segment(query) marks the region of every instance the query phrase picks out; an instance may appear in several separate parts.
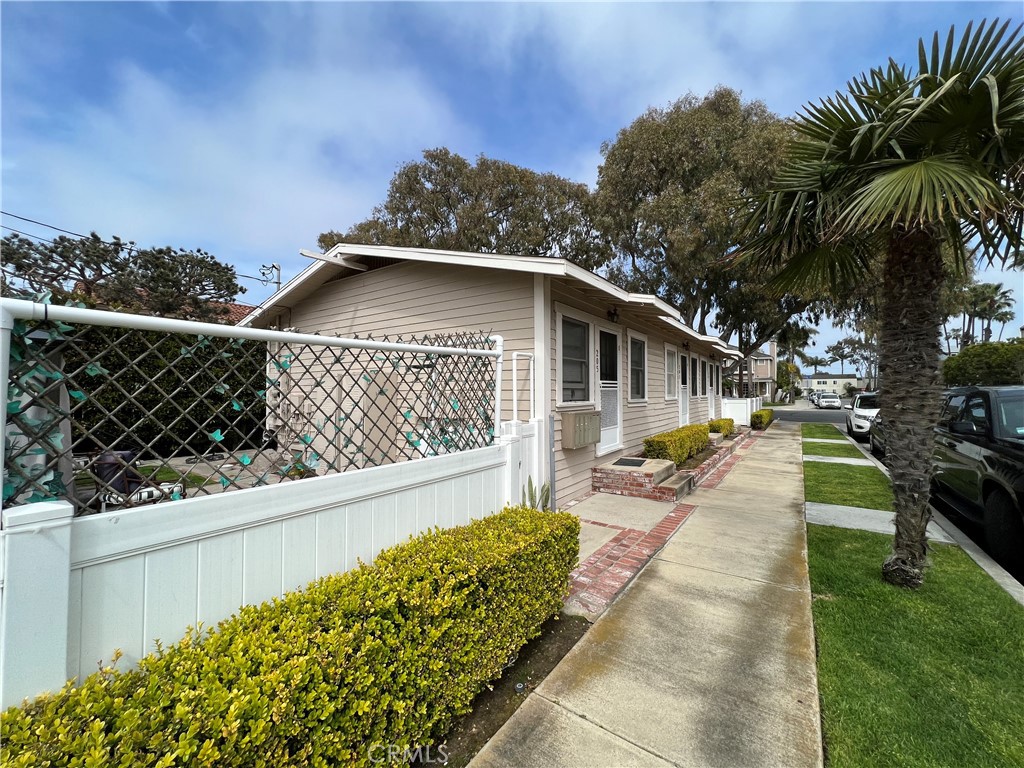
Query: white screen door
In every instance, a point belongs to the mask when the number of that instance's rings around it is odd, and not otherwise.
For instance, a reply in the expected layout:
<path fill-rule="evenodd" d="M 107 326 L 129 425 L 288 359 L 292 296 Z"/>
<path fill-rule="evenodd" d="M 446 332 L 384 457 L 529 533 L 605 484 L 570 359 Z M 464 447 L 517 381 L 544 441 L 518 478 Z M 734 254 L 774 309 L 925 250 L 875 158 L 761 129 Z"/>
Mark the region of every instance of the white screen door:
<path fill-rule="evenodd" d="M 681 353 L 679 356 L 679 363 L 678 367 L 679 375 L 679 394 L 678 398 L 679 408 L 679 426 L 686 426 L 689 422 L 688 414 L 689 398 L 689 388 L 688 384 L 689 364 L 687 355 Z"/>
<path fill-rule="evenodd" d="M 599 333 L 599 373 L 601 420 L 601 438 L 597 448 L 598 454 L 621 445 L 621 400 L 619 352 L 620 342 L 619 334 L 601 329 Z"/>

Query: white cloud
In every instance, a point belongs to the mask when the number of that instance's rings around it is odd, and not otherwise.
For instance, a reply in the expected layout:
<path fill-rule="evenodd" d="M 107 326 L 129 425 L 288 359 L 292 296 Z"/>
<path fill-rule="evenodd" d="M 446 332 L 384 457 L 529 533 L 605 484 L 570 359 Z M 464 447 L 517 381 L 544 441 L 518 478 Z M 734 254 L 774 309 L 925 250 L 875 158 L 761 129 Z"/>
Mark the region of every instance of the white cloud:
<path fill-rule="evenodd" d="M 333 55 L 272 56 L 255 40 L 247 74 L 233 91 L 206 89 L 200 84 L 187 85 L 133 63 L 120 63 L 109 82 L 112 98 L 86 106 L 68 105 L 60 120 L 65 130 L 37 131 L 11 120 L 4 128 L 4 208 L 76 231 L 96 230 L 103 235 L 117 234 L 143 243 L 203 247 L 251 274 L 258 264 L 274 260 L 301 266 L 295 251 L 315 245 L 316 235 L 328 229 L 343 229 L 365 217 L 382 196 L 397 163 L 416 157 L 423 147 L 446 143 L 472 132 L 459 122 L 444 98 L 414 69 L 378 56 L 371 67 L 363 66 L 361 56 L 337 55 L 363 46 L 345 43 L 350 29 L 324 30 L 320 19 L 299 19 L 311 36 L 334 41 Z M 23 114 L 42 108 L 21 89 L 16 109 Z M 292 47 L 306 38 L 278 26 L 274 40 L 289 39 Z M 15 106 L 9 91 L 5 96 L 5 112 Z"/>

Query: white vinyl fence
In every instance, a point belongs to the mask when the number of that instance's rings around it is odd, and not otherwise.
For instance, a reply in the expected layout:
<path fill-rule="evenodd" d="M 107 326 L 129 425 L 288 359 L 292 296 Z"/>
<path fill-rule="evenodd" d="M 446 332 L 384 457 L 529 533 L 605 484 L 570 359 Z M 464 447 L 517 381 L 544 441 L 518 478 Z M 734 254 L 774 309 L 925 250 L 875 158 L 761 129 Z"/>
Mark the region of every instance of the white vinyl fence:
<path fill-rule="evenodd" d="M 501 423 L 492 445 L 305 479 L 83 515 L 66 498 L 7 506 L 0 510 L 0 706 L 6 707 L 62 686 L 67 679 L 86 676 L 121 652 L 120 668 L 128 668 L 160 642 L 173 644 L 192 626 L 212 626 L 244 605 L 258 603 L 302 587 L 318 577 L 351 569 L 360 561 L 371 562 L 378 552 L 430 528 L 459 526 L 518 501 L 529 476 L 539 485 L 545 478 L 539 421 Z M 494 392 L 501 393 L 501 362 L 493 370 Z M 500 419 L 499 400 L 493 414 Z"/>
<path fill-rule="evenodd" d="M 752 413 L 762 408 L 763 401 L 763 397 L 745 398 L 730 398 L 724 397 L 720 399 L 721 413 L 721 418 L 731 418 L 736 425 L 750 426 Z"/>

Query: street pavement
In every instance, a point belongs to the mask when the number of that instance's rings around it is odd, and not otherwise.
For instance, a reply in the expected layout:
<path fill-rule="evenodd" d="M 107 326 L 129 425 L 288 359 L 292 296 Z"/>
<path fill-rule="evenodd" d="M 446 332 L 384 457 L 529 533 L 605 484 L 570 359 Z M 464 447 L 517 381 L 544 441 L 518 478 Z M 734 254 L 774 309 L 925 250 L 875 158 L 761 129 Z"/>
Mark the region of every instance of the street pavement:
<path fill-rule="evenodd" d="M 830 423 L 844 426 L 847 412 L 843 409 L 819 409 L 804 399 L 799 399 L 792 405 L 774 407 L 775 418 L 783 422 L 810 423 Z M 844 399 L 843 405 L 849 404 L 850 400 Z"/>

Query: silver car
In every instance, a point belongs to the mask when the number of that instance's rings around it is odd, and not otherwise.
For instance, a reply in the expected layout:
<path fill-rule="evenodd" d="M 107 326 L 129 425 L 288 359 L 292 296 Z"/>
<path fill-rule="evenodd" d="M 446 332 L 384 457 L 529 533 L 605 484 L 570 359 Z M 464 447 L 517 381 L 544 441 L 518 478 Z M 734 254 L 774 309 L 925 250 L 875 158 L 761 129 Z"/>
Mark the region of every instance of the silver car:
<path fill-rule="evenodd" d="M 877 392 L 856 394 L 851 405 L 844 406 L 847 411 L 846 418 L 847 434 L 858 440 L 866 440 L 873 418 L 879 413 L 879 398 Z"/>

